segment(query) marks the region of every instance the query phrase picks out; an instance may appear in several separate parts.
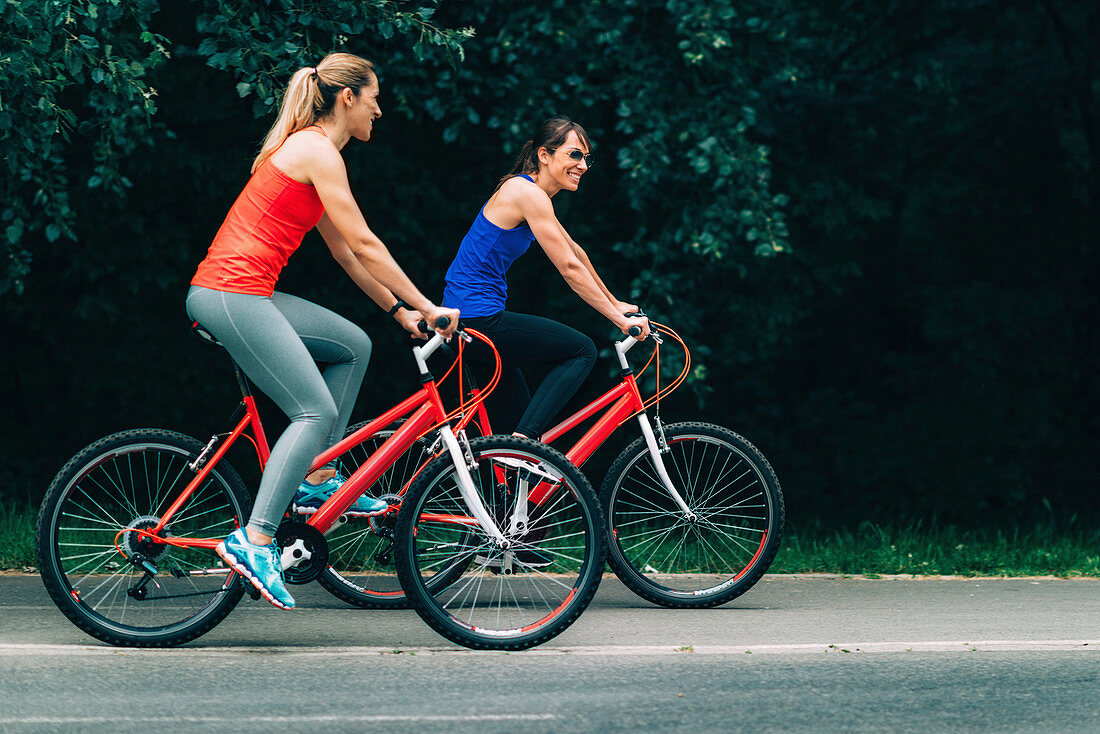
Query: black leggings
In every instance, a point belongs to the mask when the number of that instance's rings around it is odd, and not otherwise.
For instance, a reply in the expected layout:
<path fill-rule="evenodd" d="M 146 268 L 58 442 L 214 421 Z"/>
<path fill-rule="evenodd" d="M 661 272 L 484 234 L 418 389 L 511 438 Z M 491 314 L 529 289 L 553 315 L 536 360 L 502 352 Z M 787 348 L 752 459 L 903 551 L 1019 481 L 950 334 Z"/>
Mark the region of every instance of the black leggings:
<path fill-rule="evenodd" d="M 597 353 L 595 345 L 591 338 L 572 328 L 552 320 L 536 316 L 503 311 L 491 316 L 464 318 L 463 323 L 483 333 L 492 340 L 501 355 L 502 371 L 500 382 L 486 403 L 494 433 L 517 432 L 536 439 L 576 392 L 592 369 Z M 535 365 L 554 365 L 532 396 L 520 368 Z M 492 358 L 487 347 L 475 341 L 468 346 L 468 354 L 476 362 L 492 365 Z M 488 376 L 483 369 L 474 371 L 483 385 Z"/>

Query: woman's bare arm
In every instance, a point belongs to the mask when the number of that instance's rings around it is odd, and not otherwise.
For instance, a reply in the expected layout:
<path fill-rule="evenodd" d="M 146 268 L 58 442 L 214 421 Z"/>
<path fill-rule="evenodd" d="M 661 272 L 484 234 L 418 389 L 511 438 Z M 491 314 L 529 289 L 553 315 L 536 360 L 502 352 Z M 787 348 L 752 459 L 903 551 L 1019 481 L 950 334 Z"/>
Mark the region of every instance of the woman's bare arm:
<path fill-rule="evenodd" d="M 454 309 L 444 309 L 437 306 L 423 295 L 396 262 L 384 244 L 369 228 L 351 192 L 343 159 L 335 148 L 327 140 L 311 136 L 310 147 L 306 171 L 325 209 L 325 216 L 357 262 L 376 283 L 421 313 L 429 323 L 434 323 L 439 316 L 447 316 L 451 323 L 442 333 L 449 336 L 458 325 L 458 312 Z M 368 288 L 372 288 L 369 282 L 362 282 L 349 272 L 360 287 L 378 303 Z"/>
<path fill-rule="evenodd" d="M 353 254 L 342 236 L 325 214 L 318 223 L 317 228 L 325 241 L 333 257 L 363 292 L 383 310 L 388 312 L 398 303 L 398 299 L 386 288 L 374 278 Z M 420 312 L 414 311 L 409 309 L 400 309 L 392 315 L 404 329 L 417 336 L 422 336 L 417 327 Z"/>
<path fill-rule="evenodd" d="M 630 326 L 641 326 L 643 338 L 648 335 L 648 322 L 641 318 L 627 318 L 620 312 L 619 304 L 595 273 L 585 252 L 571 240 L 557 219 L 549 198 L 541 190 L 525 187 L 518 194 L 515 202 L 543 250 L 570 287 L 587 303 L 607 318 L 624 333 L 628 332 Z"/>

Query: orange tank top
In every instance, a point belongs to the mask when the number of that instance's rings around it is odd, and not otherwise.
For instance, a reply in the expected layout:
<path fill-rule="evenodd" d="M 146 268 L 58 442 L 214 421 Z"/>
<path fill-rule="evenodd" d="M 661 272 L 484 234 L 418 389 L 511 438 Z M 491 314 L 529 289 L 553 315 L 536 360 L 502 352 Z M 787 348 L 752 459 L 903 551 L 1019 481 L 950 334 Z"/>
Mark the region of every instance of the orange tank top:
<path fill-rule="evenodd" d="M 292 254 L 300 245 L 306 232 L 316 226 L 325 210 L 313 185 L 299 182 L 278 169 L 269 158 L 254 173 L 233 205 L 190 284 L 215 290 L 254 295 L 269 296 L 273 293 L 278 276 Z"/>

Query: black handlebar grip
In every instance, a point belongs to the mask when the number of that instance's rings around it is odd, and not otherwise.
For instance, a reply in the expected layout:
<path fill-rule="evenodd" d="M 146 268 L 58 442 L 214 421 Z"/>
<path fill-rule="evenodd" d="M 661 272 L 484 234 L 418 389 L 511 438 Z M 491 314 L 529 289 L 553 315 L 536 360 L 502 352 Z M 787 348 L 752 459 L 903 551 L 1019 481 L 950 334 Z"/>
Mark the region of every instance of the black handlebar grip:
<path fill-rule="evenodd" d="M 631 337 L 635 337 L 639 336 L 642 332 L 641 327 L 637 326 L 631 326 L 628 331 Z"/>
<path fill-rule="evenodd" d="M 446 329 L 450 322 L 449 317 L 441 316 L 436 320 L 436 328 L 441 329 Z M 418 328 L 421 333 L 428 334 L 432 333 L 432 329 L 429 328 L 425 319 L 418 322 Z"/>

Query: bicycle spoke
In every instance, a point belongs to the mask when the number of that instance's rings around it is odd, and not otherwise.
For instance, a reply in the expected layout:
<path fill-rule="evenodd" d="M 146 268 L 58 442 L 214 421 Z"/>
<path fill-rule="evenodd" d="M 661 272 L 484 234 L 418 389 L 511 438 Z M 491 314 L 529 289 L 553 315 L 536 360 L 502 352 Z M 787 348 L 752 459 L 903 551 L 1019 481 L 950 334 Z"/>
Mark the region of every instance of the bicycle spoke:
<path fill-rule="evenodd" d="M 500 544 L 477 525 L 452 523 L 449 531 L 447 518 L 469 518 L 471 513 L 459 488 L 453 465 L 441 458 L 418 479 L 405 503 L 414 503 L 415 515 L 409 515 L 400 538 L 412 538 L 413 553 L 400 556 L 413 561 L 410 582 L 422 601 L 415 608 L 432 626 L 452 640 L 475 647 L 521 649 L 557 633 L 576 616 L 567 610 L 589 601 L 599 575 L 593 556 L 602 550 L 597 529 L 598 506 L 582 504 L 583 476 L 552 448 L 524 439 L 493 436 L 470 441 L 477 463 L 470 476 L 488 514 L 504 536 Z M 516 514 L 525 481 L 529 491 L 543 496 L 538 504 L 527 504 L 525 519 Z M 544 471 L 562 479 L 551 482 L 539 474 Z M 557 464 L 547 461 L 542 455 L 560 457 Z M 439 547 L 441 541 L 455 542 L 451 548 Z M 397 566 L 405 583 L 405 563 Z"/>
<path fill-rule="evenodd" d="M 721 427 L 698 423 L 683 423 L 664 427 L 669 449 L 661 458 L 692 515 L 683 512 L 657 477 L 648 447 L 638 440 L 616 461 L 607 489 L 611 494 L 610 517 L 616 551 L 611 557 L 613 569 L 638 593 L 668 606 L 708 606 L 741 594 L 761 573 L 736 586 L 725 582 L 742 576 L 748 564 L 771 562 L 779 536 L 769 534 L 778 490 L 773 473 L 754 448 L 737 435 Z M 661 581 L 646 580 L 651 568 L 661 571 Z M 762 557 L 765 544 L 771 549 Z M 700 578 L 692 574 L 704 574 L 711 578 Z"/>
<path fill-rule="evenodd" d="M 233 575 L 192 573 L 215 567 L 213 551 L 170 545 L 149 535 L 163 507 L 174 503 L 185 486 L 189 457 L 199 453 L 203 445 L 181 434 L 149 429 L 116 434 L 86 448 L 52 484 L 44 504 L 39 551 L 45 584 L 60 608 L 84 630 L 112 644 L 174 644 L 202 633 L 226 614 L 241 596 Z M 232 483 L 215 467 L 163 530 L 165 536 L 218 537 L 239 524 L 246 493 L 234 472 Z M 135 567 L 139 559 L 149 569 Z"/>

